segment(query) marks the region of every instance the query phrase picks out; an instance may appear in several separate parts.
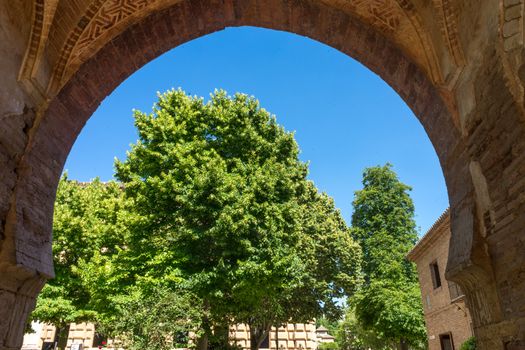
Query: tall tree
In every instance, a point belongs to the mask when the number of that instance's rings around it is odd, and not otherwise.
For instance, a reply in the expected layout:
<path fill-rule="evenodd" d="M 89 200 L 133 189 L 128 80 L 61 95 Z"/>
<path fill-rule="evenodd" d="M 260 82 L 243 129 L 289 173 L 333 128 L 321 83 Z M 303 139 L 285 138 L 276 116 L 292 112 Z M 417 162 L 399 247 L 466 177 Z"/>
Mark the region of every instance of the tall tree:
<path fill-rule="evenodd" d="M 204 309 L 202 323 L 205 335 L 204 340 L 213 336 L 213 329 L 222 329 L 230 322 L 246 322 L 250 326 L 254 349 L 258 347 L 272 326 L 297 317 L 314 317 L 324 305 L 335 305 L 328 298 L 339 296 L 344 291 L 354 290 L 359 273 L 360 252 L 331 202 L 316 192 L 306 179 L 307 166 L 298 159 L 299 150 L 292 133 L 286 132 L 269 113 L 260 107 L 256 99 L 238 93 L 232 98 L 222 91 L 216 92 L 208 103 L 199 98 L 187 96 L 181 89 L 160 95 L 152 114 L 135 112 L 139 138 L 124 161 L 116 163 L 116 177 L 124 183 L 127 198 L 132 201 L 136 216 L 127 251 L 138 251 L 148 256 L 143 265 L 150 267 L 150 274 L 160 278 L 178 270 L 187 281 L 191 290 L 201 301 Z M 320 243 L 324 241 L 326 253 L 333 247 L 334 258 L 315 262 L 319 270 L 312 273 L 309 265 L 318 254 Z M 299 295 L 304 296 L 305 303 L 296 302 Z M 308 209 L 316 213 L 305 213 Z"/>
<path fill-rule="evenodd" d="M 414 217 L 414 205 L 409 195 L 410 187 L 400 182 L 391 165 L 366 168 L 363 175 L 363 190 L 356 191 L 353 203 L 352 230 L 354 239 L 360 243 L 363 253 L 363 268 L 365 283 L 363 287 L 351 300 L 357 319 L 365 329 L 370 329 L 385 339 L 398 342 L 400 349 L 423 347 L 426 341 L 426 334 L 416 270 L 414 265 L 405 258 L 417 240 L 417 235 Z"/>

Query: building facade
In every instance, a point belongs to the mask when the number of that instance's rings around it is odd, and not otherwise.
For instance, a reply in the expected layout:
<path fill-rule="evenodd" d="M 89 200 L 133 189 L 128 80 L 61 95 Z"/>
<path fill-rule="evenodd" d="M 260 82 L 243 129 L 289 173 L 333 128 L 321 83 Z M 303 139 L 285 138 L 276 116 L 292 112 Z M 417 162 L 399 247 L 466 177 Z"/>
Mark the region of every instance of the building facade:
<path fill-rule="evenodd" d="M 296 323 L 294 324 L 290 323 L 282 327 L 278 327 L 277 332 L 273 326 L 268 336 L 261 345 L 260 349 L 281 350 L 316 350 L 321 343 L 330 341 L 324 331 L 324 327 L 316 328 L 315 324 L 311 323 Z M 250 350 L 250 339 L 249 328 L 243 324 L 232 327 L 231 338 L 242 350 Z"/>
<path fill-rule="evenodd" d="M 471 316 L 465 302 L 465 297 L 459 286 L 451 281 L 447 281 L 444 275 L 449 254 L 450 228 L 450 218 L 448 208 L 420 240 L 408 255 L 408 259 L 416 263 L 420 285 L 428 338 L 429 350 L 458 350 L 463 343 L 473 335 Z"/>
<path fill-rule="evenodd" d="M 316 328 L 315 323 L 291 323 L 277 329 L 273 326 L 270 333 L 260 346 L 260 349 L 279 350 L 314 350 L 318 349 L 320 343 L 329 342 L 333 342 L 334 338 L 329 334 L 327 329 L 323 327 Z M 101 348 L 119 348 L 110 341 L 105 338 L 97 334 L 93 323 L 71 323 L 69 331 L 66 350 L 93 350 Z M 25 334 L 22 350 L 49 350 L 54 349 L 55 331 L 55 327 L 43 324 L 33 323 L 32 326 L 36 333 Z M 250 336 L 249 329 L 244 323 L 230 327 L 230 337 L 232 342 L 238 345 L 241 350 L 250 350 Z"/>
<path fill-rule="evenodd" d="M 85 322 L 83 323 L 71 323 L 70 326 L 68 336 L 66 350 L 93 350 L 101 348 L 113 348 L 112 342 L 107 340 L 107 339 L 96 332 L 94 324 Z M 35 333 L 25 334 L 21 350 L 51 350 L 55 348 L 56 334 L 56 328 L 51 325 L 33 322 L 31 326 Z"/>

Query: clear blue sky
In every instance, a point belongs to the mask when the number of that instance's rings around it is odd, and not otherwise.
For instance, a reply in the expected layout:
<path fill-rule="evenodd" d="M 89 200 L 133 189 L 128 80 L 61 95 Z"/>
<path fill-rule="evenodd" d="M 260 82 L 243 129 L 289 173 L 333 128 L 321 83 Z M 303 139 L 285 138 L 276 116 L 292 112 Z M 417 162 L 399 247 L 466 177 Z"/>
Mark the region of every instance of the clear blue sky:
<path fill-rule="evenodd" d="M 362 172 L 365 167 L 392 163 L 401 180 L 414 188 L 411 194 L 415 202 L 417 223 L 423 234 L 448 206 L 448 198 L 442 172 L 435 152 L 422 126 L 400 97 L 380 78 L 356 61 L 334 49 L 310 39 L 283 32 L 249 27 L 228 29 L 191 41 L 172 50 L 143 67 L 120 85 L 101 105 L 84 128 L 71 151 L 65 167 L 71 179 L 86 181 L 98 176 L 103 180 L 112 180 L 114 156 L 123 159 L 129 146 L 137 137 L 133 124 L 132 108 L 149 112 L 156 99 L 156 92 L 179 87 L 192 94 L 206 97 L 216 88 L 223 88 L 231 94 L 241 92 L 256 96 L 264 108 L 276 115 L 279 123 L 296 132 L 296 138 L 302 151 L 301 158 L 310 162 L 310 177 L 321 190 L 331 194 L 349 224 L 352 211 L 353 192 L 360 189 Z"/>

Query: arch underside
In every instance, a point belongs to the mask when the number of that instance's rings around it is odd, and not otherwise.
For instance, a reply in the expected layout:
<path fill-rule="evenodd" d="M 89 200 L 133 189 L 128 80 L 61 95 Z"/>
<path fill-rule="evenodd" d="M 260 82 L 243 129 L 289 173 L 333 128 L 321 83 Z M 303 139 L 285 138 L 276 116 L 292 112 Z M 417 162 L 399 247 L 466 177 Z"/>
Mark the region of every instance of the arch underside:
<path fill-rule="evenodd" d="M 57 183 L 68 153 L 83 126 L 104 98 L 134 71 L 161 54 L 187 41 L 229 27 L 250 25 L 291 32 L 318 40 L 356 59 L 382 77 L 406 102 L 423 125 L 436 150 L 445 176 L 450 199 L 452 234 L 447 275 L 464 287 L 471 308 L 476 330 L 484 349 L 501 349 L 505 346 L 525 346 L 525 302 L 522 297 L 525 292 L 524 206 L 525 179 L 525 131 L 521 104 L 517 102 L 515 80 L 509 81 L 509 66 L 497 34 L 493 17 L 500 2 L 491 0 L 475 12 L 476 1 L 362 0 L 347 1 L 315 0 L 34 0 L 30 6 L 15 8 L 33 20 L 31 28 L 13 28 L 27 38 L 13 61 L 18 68 L 14 86 L 21 91 L 16 97 L 24 107 L 17 116 L 24 122 L 0 119 L 0 127 L 13 132 L 0 133 L 0 146 L 17 137 L 12 150 L 0 147 L 7 170 L 3 175 L 5 199 L 0 208 L 0 314 L 11 314 L 10 318 L 0 321 L 0 349 L 17 349 L 23 329 L 19 326 L 31 309 L 36 295 L 47 278 L 52 277 L 51 234 L 53 205 Z M 480 33 L 460 29 L 482 23 Z M 0 108 L 7 103 L 0 94 Z"/>

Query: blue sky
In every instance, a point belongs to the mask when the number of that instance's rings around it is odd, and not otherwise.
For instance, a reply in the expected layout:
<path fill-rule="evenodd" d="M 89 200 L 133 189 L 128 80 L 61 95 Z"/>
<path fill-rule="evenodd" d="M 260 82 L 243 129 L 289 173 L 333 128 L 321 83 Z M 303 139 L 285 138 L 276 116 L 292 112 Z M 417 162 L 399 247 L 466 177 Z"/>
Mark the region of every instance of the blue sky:
<path fill-rule="evenodd" d="M 228 29 L 191 41 L 172 50 L 146 65 L 126 80 L 105 100 L 87 123 L 72 149 L 65 166 L 71 179 L 86 181 L 98 176 L 103 180 L 112 180 L 114 157 L 124 159 L 127 148 L 138 138 L 133 125 L 132 108 L 149 112 L 156 99 L 156 92 L 179 87 L 191 94 L 208 97 L 215 88 L 225 89 L 229 93 L 241 92 L 256 96 L 264 108 L 277 116 L 277 120 L 288 130 L 294 131 L 301 150 L 301 159 L 310 162 L 310 177 L 321 190 L 332 196 L 349 224 L 351 219 L 353 192 L 360 189 L 362 172 L 365 167 L 392 163 L 401 180 L 414 188 L 411 195 L 415 202 L 417 223 L 423 234 L 448 206 L 448 198 L 441 168 L 435 152 L 422 126 L 402 99 L 380 78 L 356 61 L 334 49 L 310 39 L 284 32 L 248 27 Z"/>

